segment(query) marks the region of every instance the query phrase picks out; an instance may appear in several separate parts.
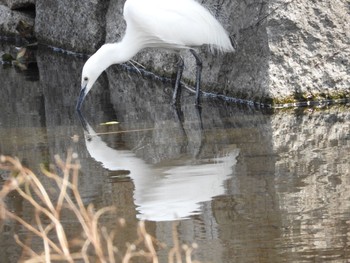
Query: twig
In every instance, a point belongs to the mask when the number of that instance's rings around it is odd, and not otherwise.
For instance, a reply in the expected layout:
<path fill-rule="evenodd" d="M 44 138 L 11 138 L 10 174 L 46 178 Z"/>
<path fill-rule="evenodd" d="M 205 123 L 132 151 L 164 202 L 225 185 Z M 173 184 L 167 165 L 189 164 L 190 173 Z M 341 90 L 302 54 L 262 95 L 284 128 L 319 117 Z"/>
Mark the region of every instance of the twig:
<path fill-rule="evenodd" d="M 107 249 L 109 261 L 109 263 L 116 263 L 114 253 L 115 247 L 113 246 L 113 242 L 115 233 L 113 232 L 110 234 L 107 233 L 107 230 L 104 226 L 102 229 L 102 233 L 107 244 Z"/>
<path fill-rule="evenodd" d="M 47 234 L 52 228 L 52 224 L 48 225 L 45 230 L 44 230 L 40 217 L 39 211 L 37 209 L 35 212 L 35 217 L 38 227 L 44 238 L 42 238 L 44 244 L 45 260 L 46 263 L 50 263 L 51 262 L 50 255 L 50 247 L 49 247 Z"/>
<path fill-rule="evenodd" d="M 38 255 L 36 256 L 31 258 L 25 261 L 25 263 L 40 263 L 45 262 L 45 256 L 42 256 Z M 56 254 L 51 254 L 50 257 L 53 261 L 63 261 L 67 259 L 64 256 Z M 79 253 L 72 253 L 71 256 L 73 260 L 77 260 L 82 259 L 81 254 Z"/>
<path fill-rule="evenodd" d="M 8 211 L 6 211 L 6 217 L 16 220 L 18 222 L 30 231 L 34 233 L 36 235 L 42 238 L 45 238 L 40 231 L 39 231 L 35 228 L 29 224 L 24 220 L 16 215 Z M 62 250 L 54 243 L 50 240 L 48 240 L 48 242 L 53 249 L 59 254 L 63 255 L 64 254 Z"/>
<path fill-rule="evenodd" d="M 139 229 L 141 234 L 144 239 L 144 242 L 147 249 L 149 250 L 152 257 L 153 263 L 158 263 L 158 259 L 153 243 L 152 238 L 147 232 L 145 228 L 145 224 L 144 221 L 140 221 L 139 224 Z"/>
<path fill-rule="evenodd" d="M 177 228 L 179 224 L 178 222 L 174 223 L 173 222 L 172 231 L 173 241 L 174 245 L 172 249 L 169 252 L 168 257 L 169 263 L 173 263 L 174 261 L 174 255 L 176 259 L 176 263 L 182 263 L 181 256 L 179 241 L 178 236 Z"/>
<path fill-rule="evenodd" d="M 129 263 L 130 260 L 133 256 L 133 251 L 135 251 L 136 247 L 134 244 L 128 244 L 127 246 L 127 250 L 122 260 L 122 263 Z"/>
<path fill-rule="evenodd" d="M 88 263 L 90 262 L 89 258 L 87 254 L 87 251 L 91 243 L 92 242 L 88 239 L 87 239 L 84 244 L 81 251 L 82 251 L 82 256 L 84 260 L 84 262 Z"/>
<path fill-rule="evenodd" d="M 19 239 L 18 235 L 15 234 L 14 237 L 15 240 L 18 245 L 22 247 L 24 251 L 28 252 L 32 257 L 38 256 L 39 255 L 35 253 L 31 248 L 26 245 Z"/>
<path fill-rule="evenodd" d="M 98 229 L 98 221 L 99 219 L 104 213 L 109 212 L 115 211 L 115 208 L 113 207 L 106 207 L 97 211 L 93 217 L 91 224 L 92 235 L 93 237 L 92 243 L 93 243 L 95 247 L 96 253 L 102 262 L 104 262 L 106 261 L 103 253 L 102 248 L 100 245 L 101 244 L 100 239 L 100 237 Z"/>
<path fill-rule="evenodd" d="M 68 244 L 63 227 L 59 220 L 51 213 L 46 209 L 40 205 L 30 196 L 25 193 L 19 188 L 18 187 L 17 191 L 23 198 L 30 202 L 33 207 L 47 216 L 55 225 L 56 233 L 64 254 L 69 262 L 73 262 L 73 261 L 70 257 L 70 253 L 68 248 Z"/>
<path fill-rule="evenodd" d="M 113 242 L 115 236 L 114 232 L 108 234 L 107 228 L 100 226 L 100 220 L 103 214 L 115 211 L 115 207 L 106 207 L 95 211 L 94 206 L 91 204 L 86 207 L 78 190 L 78 179 L 80 166 L 79 162 L 74 160 L 72 151 L 68 151 L 68 155 L 64 161 L 56 155 L 56 164 L 63 172 L 62 178 L 56 174 L 47 170 L 41 165 L 41 169 L 44 175 L 55 181 L 60 192 L 57 202 L 54 204 L 45 188 L 36 175 L 28 169 L 22 166 L 17 159 L 8 157 L 0 157 L 0 167 L 10 171 L 16 174 L 14 178 L 9 179 L 4 185 L 0 193 L 0 212 L 1 218 L 7 218 L 15 220 L 22 225 L 31 233 L 42 239 L 44 252 L 42 255 L 36 254 L 29 246 L 25 244 L 15 235 L 16 242 L 22 247 L 24 252 L 28 252 L 30 259 L 25 261 L 28 263 L 49 262 L 56 261 L 67 261 L 72 263 L 77 259 L 82 260 L 87 263 L 93 261 L 115 263 L 116 261 L 115 257 L 119 252 L 118 248 L 114 247 Z M 140 257 L 150 260 L 154 263 L 158 263 L 159 261 L 155 246 L 161 245 L 161 243 L 149 234 L 146 229 L 145 222 L 140 221 L 137 228 L 138 239 L 131 244 L 127 244 L 127 250 L 124 256 L 119 256 L 123 263 L 129 263 L 133 257 Z M 3 199 L 14 189 L 27 201 L 32 205 L 35 210 L 35 216 L 36 228 L 32 225 L 13 213 L 7 210 Z M 74 242 L 68 242 L 64 228 L 60 221 L 61 213 L 66 208 L 70 209 L 76 217 L 80 224 L 85 235 L 83 239 L 78 239 Z M 177 233 L 177 224 L 173 224 L 173 236 L 174 246 L 169 252 L 169 263 L 174 263 L 174 257 L 177 263 L 182 263 L 180 246 Z M 191 258 L 191 254 L 194 248 L 194 244 L 192 247 L 183 246 L 186 258 L 186 263 L 194 263 Z M 70 246 L 68 246 L 73 244 L 82 248 L 78 253 L 70 253 Z M 50 237 L 52 232 L 55 232 L 55 237 L 59 240 L 57 245 Z M 120 219 L 119 224 L 122 228 L 125 224 L 125 219 Z M 31 192 L 40 200 L 36 201 L 32 195 Z M 47 217 L 50 221 L 48 224 L 44 223 Z M 89 254 L 90 247 L 95 254 Z M 71 189 L 73 197 L 68 194 Z M 19 187 L 24 184 L 25 190 Z M 23 254 L 23 258 L 28 255 Z"/>

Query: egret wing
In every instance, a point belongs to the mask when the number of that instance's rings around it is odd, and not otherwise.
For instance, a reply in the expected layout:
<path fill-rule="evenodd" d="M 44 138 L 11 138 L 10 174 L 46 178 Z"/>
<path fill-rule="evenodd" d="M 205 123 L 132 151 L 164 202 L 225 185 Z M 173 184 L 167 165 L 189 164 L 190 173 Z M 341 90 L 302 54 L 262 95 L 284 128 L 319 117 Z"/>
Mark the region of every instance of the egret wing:
<path fill-rule="evenodd" d="M 229 50 L 233 48 L 226 32 L 218 21 L 212 15 L 208 10 L 195 1 L 191 0 L 134 0 L 128 0 L 125 5 L 124 10 L 124 16 L 127 23 L 127 30 L 130 34 L 138 37 L 137 41 L 142 41 L 145 46 L 154 47 L 161 46 L 171 48 L 187 48 L 199 46 L 206 44 L 222 50 Z"/>

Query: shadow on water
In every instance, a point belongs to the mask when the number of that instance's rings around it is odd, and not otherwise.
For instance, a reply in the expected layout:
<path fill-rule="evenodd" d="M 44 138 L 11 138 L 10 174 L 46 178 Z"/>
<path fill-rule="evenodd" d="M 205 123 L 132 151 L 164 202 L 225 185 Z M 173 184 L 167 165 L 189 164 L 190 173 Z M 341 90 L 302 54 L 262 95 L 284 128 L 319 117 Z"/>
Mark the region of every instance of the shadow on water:
<path fill-rule="evenodd" d="M 82 109 L 84 116 L 81 122 L 74 109 L 79 90 L 80 74 L 84 60 L 40 48 L 36 53 L 38 70 L 31 79 L 11 67 L 3 67 L 0 72 L 2 88 L 0 119 L 0 153 L 15 156 L 36 172 L 40 163 L 51 164 L 56 154 L 64 157 L 70 147 L 78 154 L 81 163 L 80 190 L 85 202 L 100 207 L 115 205 L 118 210 L 117 214 L 128 222 L 126 229 L 117 237 L 116 243 L 120 247 L 136 238 L 135 226 L 138 219 L 146 219 L 149 232 L 165 243 L 172 244 L 171 228 L 173 218 L 181 218 L 178 228 L 181 241 L 188 243 L 197 242 L 200 248 L 194 253 L 196 258 L 205 262 L 315 262 L 322 261 L 343 262 L 349 260 L 350 256 L 347 251 L 350 226 L 350 170 L 348 158 L 350 147 L 349 108 L 330 108 L 322 110 L 280 111 L 272 114 L 244 106 L 227 104 L 219 101 L 205 100 L 200 116 L 193 103 L 193 97 L 184 93 L 181 111 L 177 111 L 169 105 L 172 90 L 170 84 L 148 80 L 137 74 L 131 74 L 119 66 L 114 66 L 104 73 L 85 101 Z M 27 233 L 15 222 L 4 222 L 0 239 L 0 253 L 6 262 L 16 262 L 20 249 L 14 245 L 13 233 L 19 233 L 24 239 Z M 12 194 L 7 201 L 9 208 L 30 222 L 34 211 L 18 196 Z M 68 215 L 62 219 L 73 237 L 77 234 L 76 222 Z M 106 218 L 106 224 L 113 228 L 116 218 Z M 119 121 L 117 125 L 99 125 L 111 121 Z M 73 143 L 73 135 L 79 135 L 79 143 Z M 168 257 L 160 252 L 163 259 Z M 9 47 L 1 46 L 4 51 Z"/>

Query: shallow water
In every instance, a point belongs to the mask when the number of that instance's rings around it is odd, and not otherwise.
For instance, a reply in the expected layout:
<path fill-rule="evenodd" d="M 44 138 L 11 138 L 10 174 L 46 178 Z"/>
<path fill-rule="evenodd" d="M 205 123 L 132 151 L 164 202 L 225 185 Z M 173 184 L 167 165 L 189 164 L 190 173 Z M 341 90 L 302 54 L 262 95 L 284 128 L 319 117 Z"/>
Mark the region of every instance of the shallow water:
<path fill-rule="evenodd" d="M 181 243 L 198 243 L 194 258 L 204 262 L 346 262 L 350 260 L 349 247 L 350 213 L 350 166 L 349 162 L 350 140 L 350 108 L 345 106 L 319 109 L 303 109 L 272 112 L 205 99 L 200 113 L 194 106 L 192 96 L 184 92 L 181 111 L 174 110 L 169 104 L 171 96 L 171 84 L 143 77 L 139 74 L 126 71 L 123 67 L 115 66 L 103 74 L 83 105 L 84 121 L 80 120 L 74 109 L 79 90 L 80 74 L 84 59 L 41 48 L 33 55 L 37 63 L 30 63 L 30 70 L 22 71 L 12 66 L 3 66 L 0 71 L 1 90 L 0 103 L 0 154 L 16 156 L 28 167 L 37 172 L 40 164 L 54 163 L 54 155 L 65 157 L 69 148 L 77 153 L 82 166 L 79 181 L 80 191 L 86 204 L 93 203 L 97 208 L 112 205 L 117 206 L 117 216 L 125 218 L 128 223 L 117 239 L 119 246 L 136 239 L 135 227 L 139 219 L 146 220 L 148 231 L 159 240 L 172 245 L 172 227 L 175 219 L 179 220 L 178 230 Z M 26 231 L 15 222 L 5 222 L 0 237 L 1 262 L 17 262 L 20 252 L 13 238 L 15 232 L 26 238 Z M 7 201 L 10 210 L 30 221 L 33 212 L 20 197 L 14 194 Z M 76 222 L 67 216 L 63 221 L 72 236 L 76 235 Z M 113 229 L 117 218 L 111 216 L 103 220 Z M 14 51 L 11 46 L 2 44 L 2 52 Z M 166 252 L 160 252 L 162 262 L 166 262 Z M 100 125 L 111 121 L 119 121 L 114 125 Z M 79 136 L 78 144 L 72 141 L 75 135 Z M 51 186 L 43 178 L 45 186 Z"/>

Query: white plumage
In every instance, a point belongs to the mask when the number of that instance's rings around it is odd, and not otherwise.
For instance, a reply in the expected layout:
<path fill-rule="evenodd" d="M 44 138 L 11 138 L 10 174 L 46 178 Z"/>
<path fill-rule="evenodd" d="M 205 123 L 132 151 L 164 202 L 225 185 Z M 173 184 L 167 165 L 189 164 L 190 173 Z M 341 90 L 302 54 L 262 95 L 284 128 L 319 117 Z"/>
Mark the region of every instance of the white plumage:
<path fill-rule="evenodd" d="M 208 45 L 211 50 L 216 49 L 223 52 L 230 52 L 234 50 L 227 32 L 209 11 L 194 0 L 126 0 L 124 7 L 124 18 L 127 24 L 126 32 L 122 40 L 117 43 L 103 45 L 99 50 L 88 59 L 84 66 L 82 74 L 82 87 L 77 105 L 77 110 L 80 110 L 83 100 L 92 87 L 94 83 L 102 72 L 111 65 L 125 62 L 129 60 L 141 50 L 148 47 L 155 48 L 162 48 L 178 50 L 181 49 L 190 49 L 197 61 L 196 96 L 196 104 L 199 104 L 200 84 L 201 62 L 198 56 L 192 49 L 203 45 Z M 180 81 L 184 62 L 180 59 L 178 74 L 173 97 L 173 103 L 177 103 L 179 98 L 178 88 L 181 86 Z"/>
<path fill-rule="evenodd" d="M 127 27 L 125 37 L 132 37 L 140 48 L 151 47 L 163 47 L 173 49 L 187 49 L 193 47 L 197 47 L 206 44 L 221 51 L 234 51 L 226 32 L 221 25 L 211 14 L 211 13 L 197 2 L 192 0 L 129 0 L 125 3 L 124 10 L 124 17 L 127 22 Z"/>

